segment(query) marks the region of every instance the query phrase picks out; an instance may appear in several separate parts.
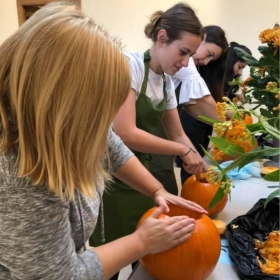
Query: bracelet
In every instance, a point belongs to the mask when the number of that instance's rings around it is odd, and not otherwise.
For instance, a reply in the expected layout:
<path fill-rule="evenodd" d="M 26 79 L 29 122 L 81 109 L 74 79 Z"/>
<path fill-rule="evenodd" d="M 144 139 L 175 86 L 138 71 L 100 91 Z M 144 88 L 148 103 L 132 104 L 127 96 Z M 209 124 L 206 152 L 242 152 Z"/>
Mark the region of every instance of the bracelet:
<path fill-rule="evenodd" d="M 197 153 L 197 151 L 196 151 L 191 148 L 184 154 L 185 155 L 180 156 L 181 159 L 190 153 L 190 152 Z"/>

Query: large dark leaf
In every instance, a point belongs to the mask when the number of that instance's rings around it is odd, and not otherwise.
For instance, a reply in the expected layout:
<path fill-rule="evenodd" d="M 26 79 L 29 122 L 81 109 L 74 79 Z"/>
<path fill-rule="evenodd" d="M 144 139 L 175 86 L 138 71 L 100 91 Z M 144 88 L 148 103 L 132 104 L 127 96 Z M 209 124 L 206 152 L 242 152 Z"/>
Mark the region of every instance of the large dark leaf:
<path fill-rule="evenodd" d="M 256 122 L 258 123 L 250 124 L 246 125 L 246 126 L 251 133 L 253 133 L 259 131 L 264 130 L 263 126 L 260 122 Z"/>
<path fill-rule="evenodd" d="M 252 77 L 253 79 L 250 80 L 245 82 L 245 84 L 251 87 L 258 87 L 258 80 L 262 79 L 259 77 L 257 79 Z"/>
<path fill-rule="evenodd" d="M 258 80 L 258 88 L 263 89 L 265 89 L 268 82 L 272 81 L 273 83 L 275 80 L 276 79 L 272 76 L 268 75 L 269 76 L 265 76 L 264 78 Z"/>
<path fill-rule="evenodd" d="M 266 120 L 260 119 L 261 124 L 262 124 L 266 131 L 270 134 L 275 138 L 279 140 L 280 140 L 280 137 L 279 130 L 268 123 Z"/>
<path fill-rule="evenodd" d="M 237 56 L 241 58 L 247 62 L 249 66 L 259 66 L 259 63 L 257 59 L 256 59 L 251 55 L 246 52 L 242 49 L 237 47 L 234 47 L 235 53 L 236 51 Z"/>
<path fill-rule="evenodd" d="M 265 180 L 270 181 L 275 181 L 273 182 L 278 181 L 279 181 L 280 175 L 280 171 L 279 169 L 277 170 L 265 175 L 264 178 Z"/>
<path fill-rule="evenodd" d="M 279 196 L 279 187 L 278 189 L 272 192 L 266 199 L 264 203 L 264 209 L 270 201 L 275 197 Z"/>
<path fill-rule="evenodd" d="M 223 189 L 220 187 L 217 191 L 210 203 L 208 207 L 209 209 L 213 207 L 220 202 L 223 198 L 225 193 L 224 194 L 224 189 Z"/>

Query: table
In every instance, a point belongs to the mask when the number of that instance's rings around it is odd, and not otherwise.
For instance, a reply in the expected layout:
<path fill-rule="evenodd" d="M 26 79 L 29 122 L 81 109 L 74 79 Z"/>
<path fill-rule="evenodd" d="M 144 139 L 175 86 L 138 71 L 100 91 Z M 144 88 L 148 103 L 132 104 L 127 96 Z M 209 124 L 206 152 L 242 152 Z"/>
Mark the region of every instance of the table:
<path fill-rule="evenodd" d="M 231 201 L 229 201 L 223 211 L 217 215 L 212 218 L 222 220 L 229 224 L 232 220 L 238 216 L 246 214 L 254 205 L 258 200 L 262 198 L 266 198 L 274 189 L 267 188 L 267 186 L 279 186 L 279 182 L 270 182 L 266 181 L 262 178 L 251 177 L 251 178 L 244 180 L 234 180 L 235 187 L 232 191 L 231 196 Z M 227 252 L 222 251 L 218 262 L 214 270 L 207 280 L 240 280 L 232 265 L 229 257 Z M 132 272 L 127 280 L 154 280 L 144 269 L 140 263 Z M 222 239 L 222 244 L 226 245 L 227 241 L 224 236 Z M 192 279 L 175 279 L 178 280 L 194 280 Z"/>

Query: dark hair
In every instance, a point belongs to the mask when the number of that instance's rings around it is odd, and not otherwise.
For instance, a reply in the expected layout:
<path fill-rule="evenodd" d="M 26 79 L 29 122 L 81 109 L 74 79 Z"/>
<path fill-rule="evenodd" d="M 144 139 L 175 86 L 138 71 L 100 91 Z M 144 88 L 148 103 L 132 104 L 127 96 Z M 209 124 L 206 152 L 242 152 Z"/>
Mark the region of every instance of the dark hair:
<path fill-rule="evenodd" d="M 229 45 L 228 55 L 227 62 L 226 75 L 224 87 L 224 95 L 225 95 L 231 98 L 238 90 L 240 86 L 236 85 L 232 86 L 228 85 L 228 82 L 232 81 L 233 79 L 238 77 L 239 75 L 234 76 L 234 74 L 233 67 L 235 63 L 239 61 L 242 62 L 246 62 L 246 61 L 239 57 L 237 55 L 234 49 L 234 47 L 237 47 L 242 49 L 246 52 L 251 55 L 252 54 L 250 50 L 246 46 L 242 45 L 239 44 L 235 42 L 231 42 Z"/>
<path fill-rule="evenodd" d="M 206 35 L 205 42 L 214 44 L 218 46 L 222 49 L 222 53 L 220 57 L 216 60 L 212 61 L 208 64 L 204 66 L 199 66 L 199 72 L 201 76 L 205 81 L 215 101 L 222 101 L 224 83 L 225 77 L 228 48 L 228 43 L 225 34 L 224 30 L 217 26 L 214 25 L 204 26 L 203 30 Z"/>
<path fill-rule="evenodd" d="M 150 38 L 153 42 L 157 42 L 157 36 L 158 32 L 162 29 L 166 30 L 168 38 L 168 43 L 171 43 L 172 41 L 181 39 L 182 32 L 187 32 L 203 37 L 203 29 L 200 21 L 196 15 L 193 9 L 188 5 L 184 3 L 178 3 L 170 8 L 165 12 L 161 11 L 157 11 L 150 16 L 150 22 L 146 25 L 144 30 L 146 37 Z"/>

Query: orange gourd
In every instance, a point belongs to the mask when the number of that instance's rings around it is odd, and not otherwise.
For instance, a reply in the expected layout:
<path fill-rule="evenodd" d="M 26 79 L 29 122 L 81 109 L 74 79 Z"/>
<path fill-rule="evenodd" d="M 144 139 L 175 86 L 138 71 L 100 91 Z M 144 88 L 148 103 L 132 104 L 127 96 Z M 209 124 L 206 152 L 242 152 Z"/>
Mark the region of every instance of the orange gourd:
<path fill-rule="evenodd" d="M 197 175 L 193 175 L 187 179 L 184 183 L 182 187 L 181 193 L 181 197 L 182 197 L 188 200 L 195 202 L 207 210 L 209 215 L 213 215 L 217 214 L 223 210 L 228 200 L 228 196 L 229 195 L 225 194 L 222 200 L 212 208 L 208 209 L 208 207 L 217 191 L 219 187 L 218 183 L 214 185 L 209 183 L 201 176 L 201 177 L 200 181 L 196 176 Z"/>
<path fill-rule="evenodd" d="M 177 207 L 173 205 L 169 205 L 170 211 L 167 216 L 187 215 L 192 218 L 196 219 L 196 226 L 190 238 L 180 245 L 161 253 L 147 255 L 140 260 L 140 262 L 148 273 L 154 278 L 158 280 L 203 280 L 207 279 L 214 269 L 218 261 L 221 247 L 220 236 L 217 228 L 210 218 L 206 215 Z M 138 226 L 157 208 L 154 207 L 146 212 L 139 221 Z"/>
<path fill-rule="evenodd" d="M 253 119 L 251 115 L 245 114 L 245 117 L 243 118 L 243 122 L 248 125 L 249 124 L 253 124 Z"/>

